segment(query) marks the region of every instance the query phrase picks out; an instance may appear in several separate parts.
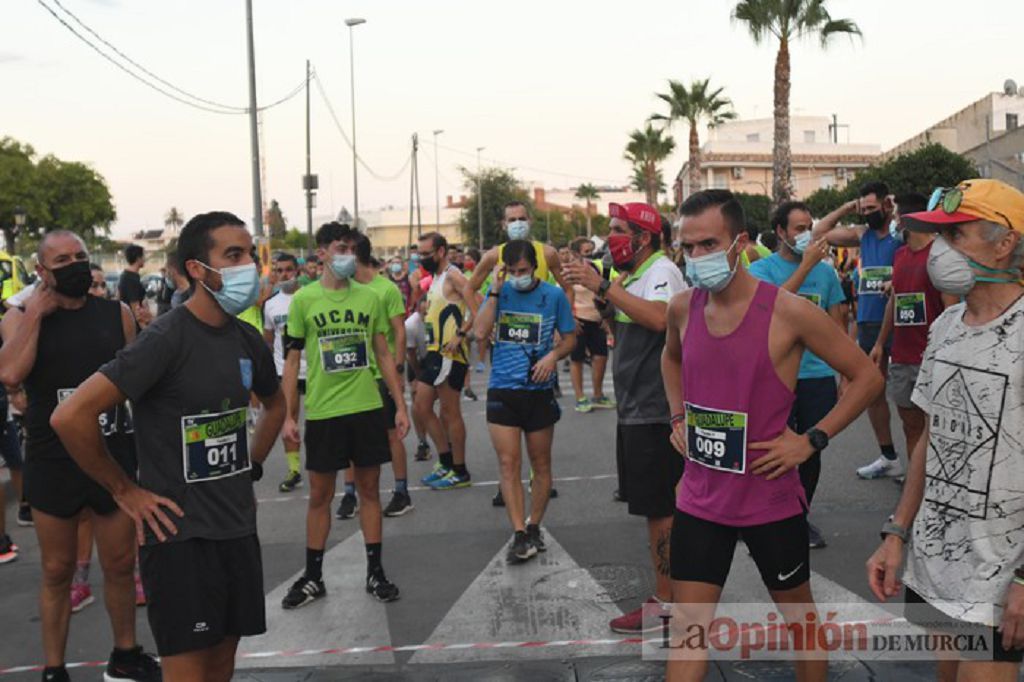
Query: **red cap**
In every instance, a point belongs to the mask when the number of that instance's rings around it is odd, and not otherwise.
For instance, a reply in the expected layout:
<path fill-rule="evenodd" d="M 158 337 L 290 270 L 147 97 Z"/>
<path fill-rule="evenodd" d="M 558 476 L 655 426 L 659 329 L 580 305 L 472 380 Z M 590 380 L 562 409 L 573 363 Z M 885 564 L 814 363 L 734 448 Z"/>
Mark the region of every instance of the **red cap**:
<path fill-rule="evenodd" d="M 662 230 L 661 225 L 661 217 L 655 208 L 645 203 L 633 202 L 625 204 L 609 203 L 609 217 L 625 220 L 636 225 L 646 231 L 656 234 L 660 234 Z"/>

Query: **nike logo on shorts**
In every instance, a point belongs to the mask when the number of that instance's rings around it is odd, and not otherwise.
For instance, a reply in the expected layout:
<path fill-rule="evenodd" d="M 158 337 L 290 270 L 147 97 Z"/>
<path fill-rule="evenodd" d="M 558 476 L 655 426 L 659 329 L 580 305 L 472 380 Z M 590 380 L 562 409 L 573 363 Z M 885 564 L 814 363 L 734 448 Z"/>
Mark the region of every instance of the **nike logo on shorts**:
<path fill-rule="evenodd" d="M 783 582 L 789 579 L 799 571 L 803 564 L 802 561 L 798 566 L 788 573 L 784 575 L 781 571 L 776 578 L 781 582 Z"/>

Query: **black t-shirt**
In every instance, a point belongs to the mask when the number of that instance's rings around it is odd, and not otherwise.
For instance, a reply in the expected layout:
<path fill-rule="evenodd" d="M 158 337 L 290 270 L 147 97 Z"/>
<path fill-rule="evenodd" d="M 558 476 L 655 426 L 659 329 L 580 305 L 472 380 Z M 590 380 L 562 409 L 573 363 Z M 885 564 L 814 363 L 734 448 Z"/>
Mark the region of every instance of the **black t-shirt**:
<path fill-rule="evenodd" d="M 179 531 L 171 540 L 182 541 L 190 538 L 231 539 L 256 533 L 256 507 L 250 471 L 249 442 L 246 420 L 251 390 L 260 396 L 271 396 L 279 387 L 271 351 L 253 327 L 234 318 L 222 327 L 211 327 L 198 319 L 183 305 L 158 318 L 100 371 L 132 400 L 141 486 L 177 502 L 186 516 L 173 519 Z M 155 544 L 156 539 L 147 533 L 147 544 Z"/>
<path fill-rule="evenodd" d="M 130 304 L 144 301 L 146 295 L 145 288 L 143 287 L 139 273 L 128 270 L 124 270 L 120 277 L 118 285 L 119 299 L 126 304 Z"/>

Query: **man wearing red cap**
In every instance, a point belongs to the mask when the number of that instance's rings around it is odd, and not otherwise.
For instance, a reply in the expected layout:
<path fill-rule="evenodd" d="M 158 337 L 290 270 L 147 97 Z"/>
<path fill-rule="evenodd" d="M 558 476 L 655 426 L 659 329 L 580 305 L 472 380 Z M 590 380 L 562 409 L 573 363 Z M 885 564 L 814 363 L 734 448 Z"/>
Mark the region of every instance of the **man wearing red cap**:
<path fill-rule="evenodd" d="M 928 210 L 905 217 L 929 225 L 940 234 L 931 247 L 927 265 L 929 277 L 938 290 L 964 299 L 946 310 L 932 325 L 912 399 L 928 416 L 911 460 L 906 482 L 896 511 L 882 528 L 883 543 L 867 563 L 869 586 L 881 601 L 897 595 L 904 545 L 911 544 L 903 580 L 906 586 L 907 619 L 963 634 L 967 623 L 994 637 L 984 655 L 959 653 L 963 661 L 940 661 L 939 679 L 1015 681 L 1024 653 L 1024 400 L 1024 289 L 1021 285 L 1021 266 L 1024 259 L 1024 194 L 996 180 L 974 179 L 934 192 Z"/>
<path fill-rule="evenodd" d="M 647 518 L 649 541 L 656 579 L 656 592 L 647 603 L 670 602 L 669 548 L 674 506 L 675 486 L 682 474 L 683 460 L 671 446 L 670 411 L 661 380 L 661 356 L 665 338 L 667 303 L 673 296 L 687 288 L 681 272 L 662 251 L 662 219 L 655 208 L 645 203 L 609 204 L 610 217 L 608 247 L 616 268 L 622 275 L 613 282 L 602 278 L 595 269 L 582 261 L 563 265 L 568 282 L 585 287 L 615 307 L 615 346 L 613 374 L 618 414 L 616 453 L 620 493 L 628 504 L 630 514 Z M 615 632 L 633 634 L 643 631 L 643 607 L 611 621 L 610 626 Z"/>

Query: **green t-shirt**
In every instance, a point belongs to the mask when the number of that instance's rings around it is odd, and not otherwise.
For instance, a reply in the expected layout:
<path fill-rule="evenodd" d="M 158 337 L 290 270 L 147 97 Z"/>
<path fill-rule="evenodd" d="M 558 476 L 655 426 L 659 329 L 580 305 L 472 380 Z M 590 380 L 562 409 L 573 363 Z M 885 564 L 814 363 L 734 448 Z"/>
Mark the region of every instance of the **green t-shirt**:
<path fill-rule="evenodd" d="M 298 290 L 292 298 L 287 323 L 287 336 L 304 339 L 307 362 L 307 388 L 305 403 L 307 420 L 321 420 L 382 408 L 382 402 L 373 371 L 373 334 L 387 334 L 389 325 L 379 296 L 366 286 L 350 281 L 348 289 L 326 290 L 319 281 Z"/>
<path fill-rule="evenodd" d="M 261 334 L 263 333 L 263 322 L 262 311 L 260 307 L 254 304 L 244 311 L 238 314 L 237 318 L 242 321 L 246 322 L 251 325 Z"/>
<path fill-rule="evenodd" d="M 391 321 L 394 317 L 399 316 L 404 318 L 405 308 L 402 295 L 396 284 L 386 277 L 378 274 L 368 283 L 364 286 L 371 289 L 380 297 L 387 327 L 386 336 L 388 347 L 393 356 L 400 359 L 403 355 L 396 355 L 395 334 Z M 375 378 L 380 379 L 381 375 L 375 357 L 372 363 Z"/>
<path fill-rule="evenodd" d="M 314 279 L 305 274 L 300 274 L 297 278 L 300 287 L 304 287 L 319 280 Z"/>

